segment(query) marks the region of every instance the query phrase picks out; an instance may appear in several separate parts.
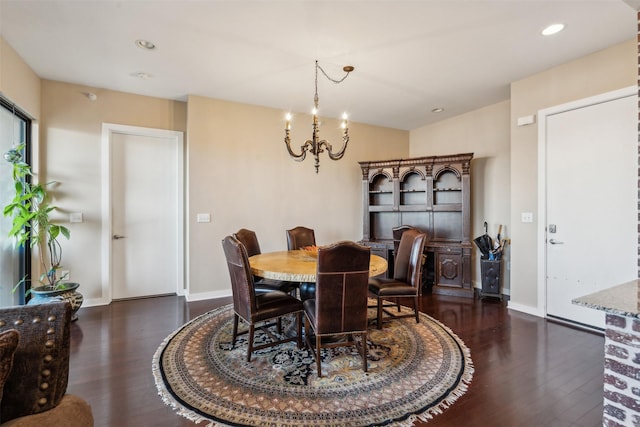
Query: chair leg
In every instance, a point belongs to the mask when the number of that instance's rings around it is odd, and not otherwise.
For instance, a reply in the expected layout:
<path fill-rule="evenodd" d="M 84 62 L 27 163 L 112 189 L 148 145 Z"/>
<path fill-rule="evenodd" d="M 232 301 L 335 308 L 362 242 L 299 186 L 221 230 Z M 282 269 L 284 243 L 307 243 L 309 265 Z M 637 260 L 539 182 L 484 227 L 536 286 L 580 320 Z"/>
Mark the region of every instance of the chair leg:
<path fill-rule="evenodd" d="M 318 378 L 322 377 L 321 364 L 321 337 L 318 335 L 316 335 L 316 358 L 317 372 Z"/>
<path fill-rule="evenodd" d="M 368 350 L 367 343 L 367 333 L 366 331 L 361 334 L 362 346 L 362 358 L 363 368 L 364 372 L 368 372 L 367 357 Z"/>
<path fill-rule="evenodd" d="M 298 312 L 296 313 L 297 327 L 297 343 L 298 349 L 302 349 L 302 312 Z"/>
<path fill-rule="evenodd" d="M 282 324 L 281 317 L 278 317 L 277 320 L 277 330 L 278 334 L 282 334 Z"/>
<path fill-rule="evenodd" d="M 383 311 L 382 308 L 383 304 L 383 300 L 382 297 L 378 296 L 377 301 L 377 329 L 382 329 L 382 315 Z"/>
<path fill-rule="evenodd" d="M 416 295 L 414 299 L 414 309 L 415 313 L 416 323 L 420 323 L 419 316 L 418 305 L 419 307 L 419 297 Z"/>
<path fill-rule="evenodd" d="M 232 343 L 232 348 L 236 347 L 235 346 L 236 339 L 238 334 L 237 335 L 239 319 L 239 315 L 234 313 L 234 322 L 233 326 Z"/>
<path fill-rule="evenodd" d="M 305 314 L 304 321 L 304 325 L 305 337 L 308 341 L 308 339 L 311 335 L 310 332 L 310 323 L 308 318 Z"/>
<path fill-rule="evenodd" d="M 255 327 L 253 323 L 252 322 L 249 326 L 249 336 L 248 347 L 247 358 L 247 362 L 251 362 L 251 357 L 253 350 L 253 344 Z"/>

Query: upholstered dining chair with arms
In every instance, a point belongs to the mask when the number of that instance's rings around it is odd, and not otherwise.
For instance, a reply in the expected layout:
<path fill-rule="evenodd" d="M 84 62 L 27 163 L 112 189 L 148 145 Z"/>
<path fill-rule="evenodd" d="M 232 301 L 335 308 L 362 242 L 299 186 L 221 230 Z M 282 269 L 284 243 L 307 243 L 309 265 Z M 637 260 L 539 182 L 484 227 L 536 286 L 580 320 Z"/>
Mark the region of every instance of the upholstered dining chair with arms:
<path fill-rule="evenodd" d="M 298 226 L 294 228 L 286 231 L 287 241 L 288 250 L 295 250 L 300 249 L 306 246 L 312 246 L 316 245 L 314 230 L 312 229 L 301 226 Z"/>
<path fill-rule="evenodd" d="M 300 284 L 294 282 L 277 280 L 255 277 L 254 275 L 254 288 L 257 293 L 268 292 L 276 290 L 290 294 L 294 294 Z M 254 231 L 243 228 L 232 235 L 245 246 L 248 258 L 254 255 L 262 254 L 257 236 Z"/>
<path fill-rule="evenodd" d="M 232 287 L 234 314 L 234 319 L 232 341 L 234 347 L 238 334 L 238 326 L 240 317 L 249 325 L 248 334 L 248 340 L 247 361 L 251 361 L 251 356 L 254 351 L 292 341 L 297 341 L 298 348 L 302 348 L 302 302 L 289 294 L 279 291 L 256 293 L 245 247 L 238 239 L 232 236 L 228 236 L 223 239 L 222 244 L 228 266 Z M 281 316 L 295 315 L 297 336 L 289 337 L 282 337 Z M 273 341 L 254 347 L 254 335 L 256 327 L 262 329 Z M 269 328 L 277 325 L 279 337 L 272 334 Z M 275 318 L 276 322 L 265 323 Z"/>
<path fill-rule="evenodd" d="M 402 235 L 395 258 L 393 278 L 369 278 L 369 292 L 375 296 L 377 301 L 377 328 L 382 329 L 384 301 L 390 299 L 411 298 L 414 313 L 407 315 L 393 315 L 389 313 L 392 317 L 414 317 L 419 324 L 419 299 L 422 288 L 422 277 L 423 253 L 426 242 L 426 234 L 416 229 L 405 230 Z"/>
<path fill-rule="evenodd" d="M 304 301 L 305 323 L 305 335 L 307 344 L 315 353 L 318 377 L 322 377 L 321 360 L 321 348 L 357 345 L 353 335 L 359 335 L 362 358 L 362 369 L 367 372 L 367 312 L 370 248 L 349 241 L 345 241 L 319 248 L 318 253 L 315 297 Z M 344 341 L 323 342 L 324 336 L 347 335 L 348 339 Z M 315 335 L 315 344 L 310 338 Z"/>

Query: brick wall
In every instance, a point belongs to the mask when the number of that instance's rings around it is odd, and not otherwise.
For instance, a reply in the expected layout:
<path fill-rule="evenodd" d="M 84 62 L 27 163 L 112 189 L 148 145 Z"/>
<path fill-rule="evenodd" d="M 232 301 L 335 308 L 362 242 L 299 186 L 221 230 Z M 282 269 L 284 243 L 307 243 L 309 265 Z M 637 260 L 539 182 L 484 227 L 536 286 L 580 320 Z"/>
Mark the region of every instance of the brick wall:
<path fill-rule="evenodd" d="M 606 314 L 604 376 L 604 403 L 603 426 L 609 427 L 626 426 L 640 426 L 640 319 L 626 317 L 610 314 Z"/>
<path fill-rule="evenodd" d="M 607 427 L 628 426 L 640 426 L 640 319 L 625 317 L 607 313 L 606 318 L 604 376 L 604 397 L 603 426 Z M 638 244 L 638 275 L 640 279 L 640 10 L 637 14 L 638 27 L 638 90 L 639 98 L 638 131 L 639 135 L 638 142 Z"/>

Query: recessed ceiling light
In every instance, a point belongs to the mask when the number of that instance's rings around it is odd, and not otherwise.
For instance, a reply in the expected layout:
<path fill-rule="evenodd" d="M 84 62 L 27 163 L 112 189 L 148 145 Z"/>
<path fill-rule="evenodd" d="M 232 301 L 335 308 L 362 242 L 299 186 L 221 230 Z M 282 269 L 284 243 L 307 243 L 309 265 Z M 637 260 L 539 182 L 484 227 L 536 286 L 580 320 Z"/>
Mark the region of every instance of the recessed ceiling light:
<path fill-rule="evenodd" d="M 550 25 L 543 30 L 542 30 L 541 34 L 545 36 L 549 36 L 558 33 L 564 29 L 566 25 L 559 23 L 554 24 Z"/>
<path fill-rule="evenodd" d="M 444 111 L 444 108 L 440 107 L 436 107 L 431 110 L 432 113 L 440 113 Z"/>
<path fill-rule="evenodd" d="M 134 77 L 145 80 L 151 78 L 151 75 L 147 73 L 143 72 L 137 72 L 130 75 L 133 77 Z"/>
<path fill-rule="evenodd" d="M 135 41 L 135 44 L 142 49 L 151 50 L 155 49 L 155 44 L 149 41 L 141 39 L 139 39 Z"/>

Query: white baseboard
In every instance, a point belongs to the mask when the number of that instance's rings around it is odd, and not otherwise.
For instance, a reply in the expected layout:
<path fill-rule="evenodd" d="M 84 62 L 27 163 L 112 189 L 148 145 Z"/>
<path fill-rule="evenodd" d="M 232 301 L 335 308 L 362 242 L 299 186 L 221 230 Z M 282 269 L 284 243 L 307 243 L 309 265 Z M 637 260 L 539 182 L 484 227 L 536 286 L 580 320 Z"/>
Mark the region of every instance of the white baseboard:
<path fill-rule="evenodd" d="M 231 288 L 227 290 L 218 291 L 187 294 L 185 294 L 187 302 L 191 302 L 204 300 L 222 298 L 227 297 L 231 297 L 232 293 Z"/>
<path fill-rule="evenodd" d="M 89 307 L 97 306 L 101 306 L 110 304 L 111 300 L 104 298 L 87 298 L 83 300 L 82 308 Z"/>
<path fill-rule="evenodd" d="M 517 311 L 532 315 L 539 317 L 545 317 L 545 314 L 537 307 L 528 306 L 516 303 L 509 301 L 507 305 L 507 309 L 512 309 Z"/>
<path fill-rule="evenodd" d="M 231 289 L 227 290 L 208 292 L 189 294 L 184 294 L 187 302 L 191 302 L 204 300 L 228 297 L 232 296 Z M 85 298 L 82 305 L 83 308 L 90 307 L 108 305 L 111 303 L 111 300 L 104 298 Z"/>

